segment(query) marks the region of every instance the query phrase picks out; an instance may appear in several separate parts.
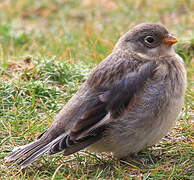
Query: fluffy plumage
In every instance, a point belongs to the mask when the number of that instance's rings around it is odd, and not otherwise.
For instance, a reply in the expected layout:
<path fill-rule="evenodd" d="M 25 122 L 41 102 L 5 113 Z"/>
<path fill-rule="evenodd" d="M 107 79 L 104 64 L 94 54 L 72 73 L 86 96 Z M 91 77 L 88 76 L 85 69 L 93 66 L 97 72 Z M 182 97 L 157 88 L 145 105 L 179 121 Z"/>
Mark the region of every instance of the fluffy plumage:
<path fill-rule="evenodd" d="M 152 23 L 144 23 L 135 27 L 120 38 L 113 50 L 113 52 L 94 69 L 75 95 L 69 101 L 59 113 L 48 130 L 39 136 L 36 141 L 12 153 L 7 157 L 7 161 L 14 161 L 23 168 L 27 166 L 46 152 L 50 154 L 54 154 L 64 150 L 64 155 L 69 155 L 87 147 L 89 150 L 97 152 L 111 152 L 118 158 L 124 157 L 131 153 L 138 152 L 146 147 L 155 143 L 167 133 L 177 118 L 181 110 L 184 100 L 184 96 L 186 85 L 186 74 L 182 60 L 174 51 L 172 45 L 178 41 L 169 34 L 166 28 L 161 25 Z"/>

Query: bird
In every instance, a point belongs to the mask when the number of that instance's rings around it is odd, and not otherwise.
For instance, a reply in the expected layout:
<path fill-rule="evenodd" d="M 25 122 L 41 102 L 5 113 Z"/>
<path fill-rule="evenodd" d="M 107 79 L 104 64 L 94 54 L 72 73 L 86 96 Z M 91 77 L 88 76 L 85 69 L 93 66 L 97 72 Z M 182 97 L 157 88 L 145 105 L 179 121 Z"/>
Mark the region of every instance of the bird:
<path fill-rule="evenodd" d="M 65 157 L 84 149 L 96 153 L 105 152 L 112 153 L 114 157 L 120 159 L 139 152 L 156 143 L 169 132 L 177 120 L 182 109 L 187 82 L 186 76 L 186 72 L 183 59 L 175 52 L 173 45 L 179 41 L 161 24 L 148 22 L 136 25 L 122 36 L 120 38 L 109 55 L 96 66 L 91 72 L 87 80 L 83 83 L 75 94 L 65 105 L 56 116 L 50 127 L 38 137 L 35 141 L 21 147 L 9 154 L 6 158 L 6 162 L 13 162 L 22 169 L 28 166 L 44 154 L 51 155 L 63 151 Z"/>

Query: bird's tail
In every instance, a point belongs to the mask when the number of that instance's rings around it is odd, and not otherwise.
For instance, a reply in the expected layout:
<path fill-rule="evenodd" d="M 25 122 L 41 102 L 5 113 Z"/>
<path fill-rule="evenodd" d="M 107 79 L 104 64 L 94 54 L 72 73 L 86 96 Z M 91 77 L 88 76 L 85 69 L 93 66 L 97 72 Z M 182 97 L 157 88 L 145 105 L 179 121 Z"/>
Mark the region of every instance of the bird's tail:
<path fill-rule="evenodd" d="M 46 153 L 48 153 L 52 146 L 59 142 L 65 135 L 66 137 L 66 133 L 63 133 L 55 139 L 51 141 L 43 141 L 41 138 L 36 141 L 31 143 L 24 146 L 18 147 L 17 150 L 11 153 L 6 157 L 6 161 L 12 161 L 16 162 L 13 164 L 16 164 L 20 166 L 21 168 L 22 169 L 28 166 L 29 165 L 41 156 Z"/>

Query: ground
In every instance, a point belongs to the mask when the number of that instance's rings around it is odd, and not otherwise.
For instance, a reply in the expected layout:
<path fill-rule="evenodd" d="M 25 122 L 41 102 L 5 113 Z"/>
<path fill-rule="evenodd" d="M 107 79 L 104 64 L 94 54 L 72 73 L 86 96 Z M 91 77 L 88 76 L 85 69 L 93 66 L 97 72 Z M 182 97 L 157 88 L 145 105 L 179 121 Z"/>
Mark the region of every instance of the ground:
<path fill-rule="evenodd" d="M 194 3 L 190 0 L 151 0 L 147 1 L 143 0 L 138 1 L 130 0 L 82 0 L 78 1 L 70 0 L 44 0 L 40 1 L 10 0 L 0 1 L 0 168 L 0 179 L 61 179 L 65 177 L 69 179 L 158 179 L 193 179 L 193 130 L 192 124 L 194 92 L 192 84 L 193 80 L 194 40 L 193 28 L 194 20 Z M 50 157 L 46 156 L 40 159 L 24 170 L 19 169 L 4 161 L 4 157 L 16 146 L 27 144 L 32 141 L 45 130 L 49 127 L 54 117 L 84 81 L 94 67 L 110 53 L 118 38 L 132 27 L 142 22 L 159 22 L 165 25 L 180 41 L 174 46 L 176 51 L 184 60 L 188 78 L 188 86 L 185 99 L 185 103 L 180 117 L 172 131 L 157 144 L 126 160 L 116 160 L 109 154 L 92 154 L 86 151 L 82 151 L 74 155 L 65 157 L 61 153 Z"/>

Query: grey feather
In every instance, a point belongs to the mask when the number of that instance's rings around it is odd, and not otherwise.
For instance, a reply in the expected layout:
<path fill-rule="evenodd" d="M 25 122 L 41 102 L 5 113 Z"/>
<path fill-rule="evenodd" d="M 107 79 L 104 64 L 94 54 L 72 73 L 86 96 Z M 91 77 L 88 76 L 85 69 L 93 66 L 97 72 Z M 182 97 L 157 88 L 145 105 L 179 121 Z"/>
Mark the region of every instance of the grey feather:
<path fill-rule="evenodd" d="M 45 142 L 41 140 L 41 139 L 31 143 L 20 149 L 19 150 L 12 153 L 8 156 L 6 157 L 6 161 L 16 161 L 17 164 L 23 168 L 24 168 L 29 165 L 34 161 L 44 154 L 44 153 L 48 152 L 53 145 L 58 142 L 65 136 L 66 136 L 66 133 L 63 133 L 55 139 L 50 142 Z"/>
<path fill-rule="evenodd" d="M 50 128 L 44 133 L 39 136 L 38 140 L 9 155 L 5 160 L 12 161 L 24 168 L 41 156 L 46 152 L 53 154 L 65 150 L 65 155 L 71 154 L 89 146 L 92 151 L 99 152 L 112 152 L 116 157 L 120 158 L 135 152 L 139 152 L 146 147 L 155 143 L 167 133 L 180 113 L 184 100 L 184 95 L 186 87 L 186 74 L 183 61 L 174 51 L 171 45 L 165 43 L 164 39 L 169 36 L 167 29 L 161 25 L 150 23 L 145 23 L 135 27 L 120 38 L 112 53 L 95 68 L 91 73 L 89 77 L 77 92 L 57 115 Z M 149 36 L 153 37 L 153 43 L 144 40 Z"/>

